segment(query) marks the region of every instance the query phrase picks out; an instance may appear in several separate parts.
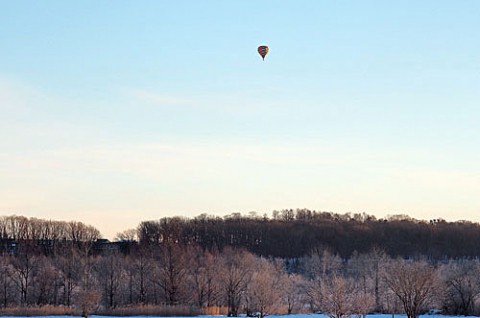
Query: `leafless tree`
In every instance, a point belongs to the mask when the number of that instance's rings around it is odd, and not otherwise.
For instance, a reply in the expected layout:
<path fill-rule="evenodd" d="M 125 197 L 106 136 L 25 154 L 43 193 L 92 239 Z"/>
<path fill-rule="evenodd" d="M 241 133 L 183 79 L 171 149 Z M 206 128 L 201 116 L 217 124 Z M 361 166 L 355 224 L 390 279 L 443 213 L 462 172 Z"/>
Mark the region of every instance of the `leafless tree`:
<path fill-rule="evenodd" d="M 58 270 L 54 266 L 51 259 L 44 256 L 38 256 L 35 261 L 36 265 L 34 273 L 34 284 L 35 288 L 33 292 L 35 293 L 36 297 L 36 304 L 41 306 L 49 304 L 52 305 L 58 305 L 57 300 L 58 291 L 59 291 L 61 283 L 61 279 L 58 274 Z"/>
<path fill-rule="evenodd" d="M 127 230 L 117 233 L 114 239 L 114 241 L 130 241 L 128 242 L 138 241 L 138 233 L 137 229 L 127 229 Z"/>
<path fill-rule="evenodd" d="M 453 261 L 443 266 L 441 270 L 445 287 L 445 293 L 443 299 L 444 307 L 448 314 L 461 315 L 467 316 L 475 314 L 475 304 L 480 295 L 480 266 L 477 260 L 461 260 L 459 261 Z"/>
<path fill-rule="evenodd" d="M 355 297 L 354 287 L 352 281 L 340 276 L 334 275 L 326 278 L 322 281 L 321 288 L 320 310 L 331 318 L 345 318 L 355 314 Z"/>
<path fill-rule="evenodd" d="M 220 261 L 221 265 L 220 266 L 221 270 L 220 275 L 221 287 L 223 290 L 224 296 L 228 310 L 228 316 L 238 316 L 243 293 L 244 293 L 251 278 L 252 272 L 252 267 L 254 263 L 254 256 L 247 252 L 229 249 L 225 249 L 221 256 Z"/>
<path fill-rule="evenodd" d="M 313 279 L 317 278 L 328 277 L 335 275 L 339 275 L 343 269 L 342 262 L 341 258 L 337 255 L 333 254 L 327 249 L 313 251 L 311 255 L 307 260 L 307 271 Z"/>
<path fill-rule="evenodd" d="M 362 317 L 366 318 L 368 314 L 375 310 L 376 304 L 375 299 L 375 295 L 367 291 L 361 286 L 356 285 L 352 291 L 351 289 L 352 295 L 353 311 L 358 318 Z"/>
<path fill-rule="evenodd" d="M 28 218 L 22 216 L 18 216 L 15 215 L 6 217 L 6 231 L 8 234 L 8 238 L 10 238 L 16 241 L 25 240 L 27 239 L 28 235 Z"/>
<path fill-rule="evenodd" d="M 161 287 L 164 294 L 165 303 L 168 305 L 177 305 L 185 288 L 187 276 L 187 267 L 184 249 L 177 244 L 169 242 L 163 246 L 160 252 L 159 266 L 158 271 L 158 276 L 155 280 L 156 284 Z"/>
<path fill-rule="evenodd" d="M 308 304 L 309 308 L 310 308 L 311 312 L 316 312 L 320 310 L 321 305 L 320 305 L 322 297 L 321 289 L 322 285 L 322 281 L 318 278 L 314 279 L 311 279 L 305 282 L 305 303 Z"/>
<path fill-rule="evenodd" d="M 368 295 L 368 299 L 373 293 L 375 302 L 374 309 L 379 310 L 380 308 L 380 291 L 383 287 L 381 278 L 384 274 L 385 265 L 388 259 L 383 251 L 377 248 L 373 248 L 369 253 L 363 254 L 354 253 L 350 258 L 348 262 L 348 274 L 355 279 L 357 289 L 363 292 L 364 296 Z"/>
<path fill-rule="evenodd" d="M 417 318 L 422 310 L 426 310 L 428 306 L 433 304 L 436 288 L 438 285 L 437 274 L 434 267 L 423 261 L 419 261 L 411 262 L 399 259 L 392 262 L 389 266 L 386 272 L 385 279 L 387 285 L 401 301 L 404 310 L 408 318 Z"/>
<path fill-rule="evenodd" d="M 305 292 L 306 282 L 302 275 L 294 274 L 289 274 L 284 271 L 281 275 L 281 295 L 283 299 L 283 303 L 287 304 L 287 313 L 292 314 L 299 306 L 302 303 Z"/>
<path fill-rule="evenodd" d="M 13 270 L 12 266 L 10 263 L 12 257 L 7 255 L 3 255 L 5 256 L 0 257 L 0 281 L 1 287 L 0 291 L 1 299 L 1 303 L 4 308 L 6 308 L 11 300 L 13 293 L 14 295 L 12 278 Z"/>
<path fill-rule="evenodd" d="M 33 273 L 36 265 L 34 260 L 34 256 L 30 255 L 30 253 L 26 252 L 18 256 L 11 259 L 12 269 L 12 279 L 17 287 L 19 291 L 20 299 L 20 304 L 23 306 L 27 305 L 29 301 L 30 292 L 33 280 Z"/>
<path fill-rule="evenodd" d="M 75 250 L 72 250 L 64 255 L 55 257 L 55 265 L 58 270 L 58 274 L 61 280 L 62 298 L 62 304 L 68 306 L 72 306 L 72 299 L 73 293 L 75 289 L 80 283 L 81 277 L 83 270 L 83 263 L 81 260 L 81 258 Z"/>
<path fill-rule="evenodd" d="M 128 275 L 130 296 L 130 300 L 135 303 L 146 304 L 147 302 L 147 289 L 148 279 L 152 273 L 153 269 L 152 259 L 150 249 L 145 246 L 141 246 L 137 249 L 129 257 L 129 261 L 130 265 L 128 271 Z"/>
<path fill-rule="evenodd" d="M 67 239 L 73 243 L 77 247 L 79 251 L 83 252 L 84 255 L 88 255 L 93 244 L 96 240 L 100 238 L 100 233 L 97 229 L 92 226 L 86 225 L 81 222 L 70 221 L 72 222 L 68 222 L 68 230 L 67 235 L 68 235 Z"/>
<path fill-rule="evenodd" d="M 90 288 L 86 287 L 82 287 L 76 291 L 74 296 L 76 305 L 80 308 L 81 312 L 81 317 L 88 318 L 91 313 L 98 307 L 101 300 L 101 294 L 97 290 Z"/>
<path fill-rule="evenodd" d="M 119 294 L 123 277 L 125 276 L 122 266 L 122 262 L 124 257 L 115 253 L 111 253 L 97 259 L 94 267 L 97 275 L 99 284 L 99 288 L 103 293 L 103 297 L 105 301 L 107 308 L 112 308 L 116 307 Z"/>
<path fill-rule="evenodd" d="M 396 314 L 400 314 L 404 312 L 402 303 L 395 293 L 390 289 L 387 287 L 382 293 L 380 301 L 381 307 L 383 312 L 391 314 L 393 318 Z"/>
<path fill-rule="evenodd" d="M 189 292 L 191 295 L 192 303 L 200 308 L 205 307 L 209 307 L 214 306 L 218 296 L 218 280 L 215 279 L 219 270 L 217 262 L 218 257 L 208 251 L 204 251 L 197 247 L 189 249 L 187 256 L 189 260 L 188 272 L 189 272 L 189 285 L 191 288 Z"/>
<path fill-rule="evenodd" d="M 323 292 L 324 285 L 325 280 L 330 279 L 333 277 L 341 276 L 343 269 L 342 261 L 338 255 L 334 255 L 327 249 L 319 249 L 313 251 L 309 257 L 305 258 L 304 262 L 305 264 L 305 271 L 310 280 L 306 287 L 305 294 L 312 311 L 314 312 L 321 309 L 323 306 L 324 293 Z"/>
<path fill-rule="evenodd" d="M 267 260 L 262 258 L 257 260 L 250 282 L 248 285 L 247 290 L 248 308 L 250 312 L 255 311 L 260 318 L 263 318 L 266 314 L 270 313 L 281 305 L 281 280 L 283 269 L 280 264 L 274 264 Z"/>

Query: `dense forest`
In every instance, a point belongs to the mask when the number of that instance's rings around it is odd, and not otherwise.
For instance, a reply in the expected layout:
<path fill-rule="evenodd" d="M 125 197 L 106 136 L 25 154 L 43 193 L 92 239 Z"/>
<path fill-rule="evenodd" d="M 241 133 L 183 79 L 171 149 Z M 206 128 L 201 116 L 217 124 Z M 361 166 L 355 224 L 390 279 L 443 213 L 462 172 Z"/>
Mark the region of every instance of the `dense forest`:
<path fill-rule="evenodd" d="M 433 259 L 438 259 L 480 256 L 480 246 L 476 242 L 480 242 L 480 224 L 465 221 L 449 222 L 439 219 L 427 221 L 419 221 L 404 215 L 393 216 L 386 219 L 378 219 L 366 214 L 338 214 L 301 209 L 274 211 L 271 218 L 265 216 L 233 214 L 222 218 L 204 215 L 191 219 L 177 217 L 143 222 L 138 227 L 139 242 L 157 244 L 168 240 L 186 244 L 197 244 L 206 249 L 218 248 L 222 249 L 227 246 L 244 248 L 253 253 L 263 256 L 286 258 L 297 258 L 308 254 L 313 250 L 326 248 L 346 259 L 354 252 L 366 252 L 375 247 L 380 247 L 390 256 L 410 257 L 420 255 Z"/>
<path fill-rule="evenodd" d="M 64 222 L 16 216 L 0 217 L 0 313 L 11 314 L 26 308 L 51 308 L 45 313 L 52 313 L 53 308 L 61 308 L 63 313 L 143 314 L 164 313 L 165 308 L 174 308 L 174 312 L 183 314 L 220 313 L 236 316 L 242 313 L 261 316 L 272 313 L 320 312 L 339 318 L 376 312 L 389 313 L 406 313 L 410 318 L 433 309 L 449 314 L 471 315 L 480 313 L 480 272 L 479 253 L 480 225 L 471 222 L 419 221 L 403 215 L 380 219 L 364 214 L 338 214 L 305 210 L 274 211 L 272 217 L 234 214 L 223 217 L 202 215 L 191 219 L 176 217 L 141 222 L 137 228 L 123 231 L 111 242 L 103 238 L 97 228 L 78 222 Z"/>

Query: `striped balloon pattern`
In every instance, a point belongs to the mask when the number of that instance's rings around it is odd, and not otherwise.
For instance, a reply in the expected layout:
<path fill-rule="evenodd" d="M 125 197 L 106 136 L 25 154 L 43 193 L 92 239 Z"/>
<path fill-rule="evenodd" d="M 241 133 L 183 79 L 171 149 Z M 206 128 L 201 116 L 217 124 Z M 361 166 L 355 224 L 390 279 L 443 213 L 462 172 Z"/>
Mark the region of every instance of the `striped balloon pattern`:
<path fill-rule="evenodd" d="M 259 54 L 260 54 L 263 60 L 264 60 L 266 55 L 267 55 L 269 51 L 269 47 L 264 45 L 260 46 L 259 46 L 257 50 Z"/>

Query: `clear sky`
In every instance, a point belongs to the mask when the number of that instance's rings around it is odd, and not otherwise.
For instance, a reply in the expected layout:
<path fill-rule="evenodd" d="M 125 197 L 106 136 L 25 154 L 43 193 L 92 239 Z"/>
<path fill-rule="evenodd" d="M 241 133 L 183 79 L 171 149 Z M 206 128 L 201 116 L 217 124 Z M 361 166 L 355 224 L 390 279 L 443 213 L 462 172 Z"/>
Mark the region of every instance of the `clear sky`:
<path fill-rule="evenodd" d="M 137 226 L 140 221 L 175 215 L 194 216 L 204 213 L 218 215 L 254 211 L 270 214 L 274 209 L 305 208 L 339 213 L 364 212 L 381 217 L 394 214 L 407 214 L 415 218 L 480 221 L 480 1 L 415 1 L 305 1 L 299 0 L 183 1 L 5 1 L 0 1 L 0 214 L 80 221 L 96 226 L 106 237 L 112 238 L 117 232 Z M 271 48 L 264 62 L 255 49 L 264 44 Z"/>

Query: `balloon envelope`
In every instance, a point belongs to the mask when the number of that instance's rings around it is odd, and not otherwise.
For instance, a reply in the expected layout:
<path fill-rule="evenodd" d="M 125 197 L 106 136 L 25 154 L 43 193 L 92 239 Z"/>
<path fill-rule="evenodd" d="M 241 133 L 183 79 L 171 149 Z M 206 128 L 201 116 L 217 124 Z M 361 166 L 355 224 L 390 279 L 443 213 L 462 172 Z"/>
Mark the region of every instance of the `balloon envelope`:
<path fill-rule="evenodd" d="M 264 60 L 266 55 L 267 55 L 269 51 L 269 47 L 264 45 L 260 46 L 259 46 L 257 50 L 259 54 L 260 54 L 263 60 Z"/>

